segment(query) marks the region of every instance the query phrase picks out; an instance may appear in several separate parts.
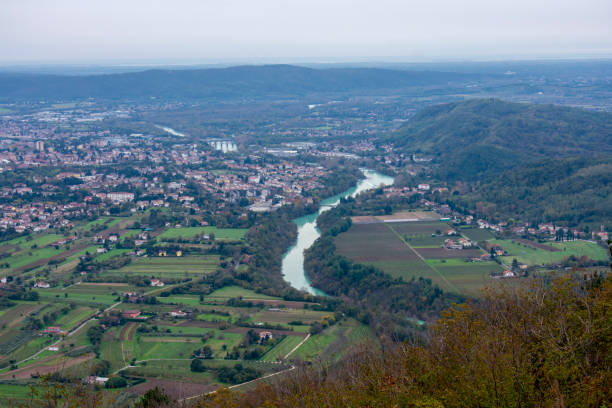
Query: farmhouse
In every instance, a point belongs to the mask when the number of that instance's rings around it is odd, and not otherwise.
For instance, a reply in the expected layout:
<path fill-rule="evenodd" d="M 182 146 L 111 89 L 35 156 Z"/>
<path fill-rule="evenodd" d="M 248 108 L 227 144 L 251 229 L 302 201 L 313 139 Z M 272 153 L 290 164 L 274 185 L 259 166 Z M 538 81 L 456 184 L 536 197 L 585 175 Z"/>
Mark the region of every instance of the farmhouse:
<path fill-rule="evenodd" d="M 164 283 L 160 280 L 156 279 L 152 279 L 149 286 L 160 287 L 164 286 Z"/>
<path fill-rule="evenodd" d="M 262 331 L 260 332 L 259 333 L 259 342 L 263 342 L 267 340 L 271 340 L 273 337 L 272 333 L 269 331 Z"/>
<path fill-rule="evenodd" d="M 37 281 L 34 285 L 35 288 L 50 288 L 50 284 L 46 282 L 42 281 Z"/>
<path fill-rule="evenodd" d="M 451 239 L 446 239 L 443 247 L 449 250 L 459 250 L 463 249 L 463 245 L 462 244 Z"/>
<path fill-rule="evenodd" d="M 463 248 L 469 248 L 473 246 L 473 243 L 470 241 L 464 238 L 459 238 L 458 241 L 459 245 L 460 243 Z"/>
<path fill-rule="evenodd" d="M 58 335 L 65 333 L 61 328 L 60 326 L 50 326 L 42 331 L 43 334 Z"/>
<path fill-rule="evenodd" d="M 92 384 L 103 385 L 110 379 L 106 377 L 91 376 L 90 376 L 83 378 L 83 383 L 88 384 Z"/>
<path fill-rule="evenodd" d="M 169 313 L 171 317 L 183 318 L 187 317 L 188 313 L 180 310 L 174 310 Z"/>
<path fill-rule="evenodd" d="M 135 292 L 124 292 L 123 294 L 124 300 L 125 302 L 130 303 L 139 303 L 144 299 L 143 296 Z"/>
<path fill-rule="evenodd" d="M 139 317 L 141 313 L 141 311 L 137 310 L 126 310 L 121 313 L 122 318 L 123 317 L 129 319 L 135 319 Z"/>

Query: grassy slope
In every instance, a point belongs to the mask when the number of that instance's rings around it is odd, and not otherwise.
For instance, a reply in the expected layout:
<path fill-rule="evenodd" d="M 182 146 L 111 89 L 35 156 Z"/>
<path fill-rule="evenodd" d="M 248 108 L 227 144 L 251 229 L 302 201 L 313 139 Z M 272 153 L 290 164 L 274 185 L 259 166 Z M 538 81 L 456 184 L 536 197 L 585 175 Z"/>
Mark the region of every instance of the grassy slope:
<path fill-rule="evenodd" d="M 509 255 L 501 258 L 507 263 L 511 263 L 515 257 L 519 262 L 529 265 L 533 265 L 552 264 L 561 262 L 566 258 L 572 255 L 579 257 L 584 255 L 594 260 L 604 261 L 609 259 L 607 251 L 595 243 L 586 241 L 576 241 L 557 243 L 551 243 L 551 245 L 560 249 L 560 251 L 552 252 L 534 248 L 509 240 L 490 240 L 489 242 L 497 244 L 501 246 L 507 251 Z"/>

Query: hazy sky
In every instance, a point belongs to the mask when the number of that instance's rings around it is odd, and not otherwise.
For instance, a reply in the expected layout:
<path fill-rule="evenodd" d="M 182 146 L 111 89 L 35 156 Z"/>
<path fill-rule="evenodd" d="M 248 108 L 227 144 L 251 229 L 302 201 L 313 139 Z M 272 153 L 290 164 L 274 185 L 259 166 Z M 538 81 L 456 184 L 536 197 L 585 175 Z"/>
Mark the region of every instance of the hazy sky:
<path fill-rule="evenodd" d="M 171 61 L 213 62 L 232 59 L 245 60 L 263 58 L 276 58 L 287 61 L 306 59 L 328 61 L 365 58 L 395 60 L 534 58 L 542 57 L 612 55 L 612 0 L 287 0 L 0 0 L 0 63 L 22 62 Z"/>

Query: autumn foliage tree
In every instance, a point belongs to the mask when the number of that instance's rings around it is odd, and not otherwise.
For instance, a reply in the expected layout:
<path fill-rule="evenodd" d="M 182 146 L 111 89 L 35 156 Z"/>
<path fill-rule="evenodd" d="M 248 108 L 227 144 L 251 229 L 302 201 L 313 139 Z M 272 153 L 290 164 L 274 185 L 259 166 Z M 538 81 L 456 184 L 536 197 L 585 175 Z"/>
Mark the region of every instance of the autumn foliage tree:
<path fill-rule="evenodd" d="M 488 290 L 481 301 L 457 306 L 445 312 L 443 316 L 431 329 L 431 337 L 427 344 L 404 344 L 360 349 L 334 368 L 303 368 L 295 370 L 283 380 L 272 384 L 261 384 L 256 390 L 242 394 L 225 392 L 198 402 L 199 407 L 243 406 L 248 407 L 475 407 L 599 407 L 612 405 L 612 373 L 611 369 L 612 331 L 612 280 L 596 276 L 588 279 L 561 278 L 548 282 L 534 280 L 530 287 L 518 288 L 508 287 Z"/>

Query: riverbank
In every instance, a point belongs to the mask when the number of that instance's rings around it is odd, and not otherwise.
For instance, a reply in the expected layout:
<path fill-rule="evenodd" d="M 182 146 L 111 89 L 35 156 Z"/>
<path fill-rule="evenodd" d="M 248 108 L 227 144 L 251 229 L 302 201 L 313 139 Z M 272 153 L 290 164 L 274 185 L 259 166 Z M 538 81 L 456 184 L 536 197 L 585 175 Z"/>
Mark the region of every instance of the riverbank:
<path fill-rule="evenodd" d="M 387 176 L 372 170 L 363 170 L 364 178 L 359 181 L 355 186 L 341 193 L 321 201 L 318 211 L 292 220 L 297 226 L 297 239 L 295 244 L 283 255 L 281 271 L 284 278 L 291 286 L 297 289 L 306 291 L 315 295 L 325 295 L 323 292 L 313 287 L 305 272 L 304 265 L 304 251 L 312 246 L 315 241 L 322 235 L 316 225 L 316 220 L 320 214 L 338 205 L 342 198 L 353 197 L 364 191 L 376 188 L 381 185 L 392 185 L 394 180 L 393 177 Z"/>

